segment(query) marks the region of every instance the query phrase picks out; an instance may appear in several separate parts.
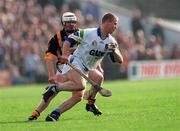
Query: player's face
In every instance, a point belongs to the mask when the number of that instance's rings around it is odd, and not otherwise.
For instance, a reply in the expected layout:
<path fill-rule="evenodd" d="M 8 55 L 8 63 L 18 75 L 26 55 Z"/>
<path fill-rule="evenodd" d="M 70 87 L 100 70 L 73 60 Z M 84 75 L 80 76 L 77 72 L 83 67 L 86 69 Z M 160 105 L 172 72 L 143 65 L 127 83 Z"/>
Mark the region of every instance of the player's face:
<path fill-rule="evenodd" d="M 64 27 L 66 32 L 68 33 L 72 33 L 76 30 L 77 26 L 77 22 L 75 21 L 67 21 L 66 23 L 65 21 Z"/>
<path fill-rule="evenodd" d="M 109 21 L 108 28 L 109 28 L 109 32 L 110 34 L 114 32 L 116 30 L 118 21 L 117 20 L 117 19 L 112 20 L 114 21 Z"/>

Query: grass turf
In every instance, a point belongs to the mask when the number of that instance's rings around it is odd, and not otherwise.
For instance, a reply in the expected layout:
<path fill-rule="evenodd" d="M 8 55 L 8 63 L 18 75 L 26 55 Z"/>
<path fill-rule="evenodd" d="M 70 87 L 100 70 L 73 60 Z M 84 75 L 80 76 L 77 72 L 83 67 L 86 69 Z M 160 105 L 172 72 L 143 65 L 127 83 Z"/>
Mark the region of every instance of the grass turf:
<path fill-rule="evenodd" d="M 38 120 L 33 122 L 27 122 L 27 118 L 35 108 L 41 98 L 41 95 L 44 89 L 45 85 L 36 85 L 16 86 L 12 88 L 0 88 L 0 131 L 57 131 L 59 130 L 64 131 L 93 131 L 91 130 L 100 131 L 153 131 L 176 131 L 180 129 L 180 79 L 171 79 L 167 80 L 131 81 L 118 81 L 104 82 L 103 87 L 111 89 L 113 93 L 112 97 L 106 98 L 102 97 L 98 95 L 96 103 L 103 112 L 103 115 L 97 117 L 90 113 L 85 111 L 85 105 L 86 101 L 82 101 L 73 108 L 67 112 L 63 114 L 58 122 L 49 123 L 44 121 L 46 115 L 52 111 L 61 102 L 72 94 L 65 92 L 60 93 L 52 102 L 50 106 L 43 112 Z"/>

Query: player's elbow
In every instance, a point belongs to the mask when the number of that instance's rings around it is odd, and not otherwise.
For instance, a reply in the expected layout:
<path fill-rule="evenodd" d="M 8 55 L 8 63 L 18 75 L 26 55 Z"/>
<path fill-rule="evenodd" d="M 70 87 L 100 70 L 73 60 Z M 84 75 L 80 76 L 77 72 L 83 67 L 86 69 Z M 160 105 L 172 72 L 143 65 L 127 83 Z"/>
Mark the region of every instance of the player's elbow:
<path fill-rule="evenodd" d="M 119 60 L 118 62 L 117 60 L 117 63 L 122 64 L 123 62 L 123 60 Z"/>
<path fill-rule="evenodd" d="M 72 98 L 76 103 L 80 102 L 83 98 L 83 91 L 78 91 L 80 92 L 73 92 L 72 94 Z"/>

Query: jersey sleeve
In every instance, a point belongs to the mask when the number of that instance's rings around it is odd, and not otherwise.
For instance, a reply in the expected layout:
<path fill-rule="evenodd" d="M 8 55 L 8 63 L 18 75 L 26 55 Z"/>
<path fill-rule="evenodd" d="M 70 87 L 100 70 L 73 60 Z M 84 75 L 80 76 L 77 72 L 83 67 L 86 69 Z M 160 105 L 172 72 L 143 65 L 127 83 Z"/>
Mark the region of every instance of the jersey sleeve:
<path fill-rule="evenodd" d="M 45 53 L 44 59 L 47 60 L 53 60 L 57 58 L 57 51 L 59 47 L 58 48 L 58 44 L 57 35 L 53 36 L 55 37 L 52 37 L 48 44 L 48 48 L 46 52 Z"/>
<path fill-rule="evenodd" d="M 72 47 L 77 44 L 78 44 L 82 41 L 84 33 L 84 30 L 80 29 L 79 31 L 75 32 L 67 37 L 66 36 L 66 40 L 70 42 L 71 43 L 71 47 Z"/>

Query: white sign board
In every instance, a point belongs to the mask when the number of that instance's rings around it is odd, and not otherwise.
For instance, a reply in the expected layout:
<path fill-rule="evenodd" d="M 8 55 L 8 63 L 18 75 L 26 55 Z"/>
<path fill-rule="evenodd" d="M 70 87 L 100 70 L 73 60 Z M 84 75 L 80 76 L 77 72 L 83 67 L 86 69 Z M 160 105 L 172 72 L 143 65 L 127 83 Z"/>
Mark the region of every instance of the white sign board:
<path fill-rule="evenodd" d="M 180 60 L 168 60 L 166 61 L 133 61 L 129 63 L 128 70 L 128 79 L 134 80 L 149 79 L 166 78 L 173 78 L 180 77 Z"/>

